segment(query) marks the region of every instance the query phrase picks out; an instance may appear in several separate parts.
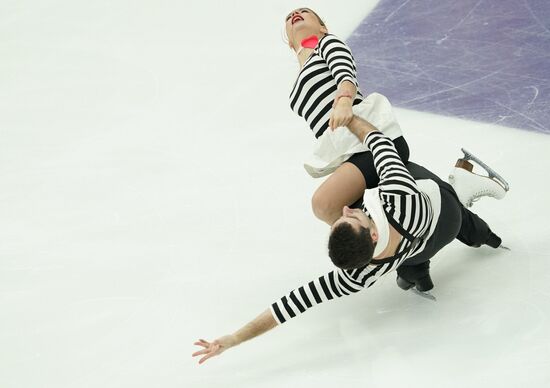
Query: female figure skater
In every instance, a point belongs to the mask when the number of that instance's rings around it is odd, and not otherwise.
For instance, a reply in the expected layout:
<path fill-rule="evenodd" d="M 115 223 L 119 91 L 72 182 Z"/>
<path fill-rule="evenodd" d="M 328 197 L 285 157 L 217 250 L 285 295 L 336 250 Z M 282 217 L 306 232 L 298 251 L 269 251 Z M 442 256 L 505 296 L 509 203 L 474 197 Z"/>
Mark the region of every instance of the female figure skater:
<path fill-rule="evenodd" d="M 349 47 L 340 39 L 329 33 L 325 23 L 315 12 L 308 8 L 300 8 L 293 11 L 286 17 L 285 28 L 290 48 L 295 51 L 301 68 L 290 96 L 290 105 L 294 112 L 305 119 L 316 138 L 313 155 L 305 162 L 306 171 L 315 178 L 331 174 L 314 193 L 312 200 L 313 213 L 320 219 L 330 225 L 341 216 L 343 205 L 351 206 L 362 197 L 365 189 L 377 186 L 379 179 L 374 167 L 372 154 L 346 127 L 350 122 L 354 114 L 367 120 L 378 128 L 393 141 L 400 156 L 404 163 L 408 162 L 409 150 L 400 128 L 393 115 L 390 103 L 384 96 L 374 93 L 364 98 L 358 86 L 355 62 Z"/>

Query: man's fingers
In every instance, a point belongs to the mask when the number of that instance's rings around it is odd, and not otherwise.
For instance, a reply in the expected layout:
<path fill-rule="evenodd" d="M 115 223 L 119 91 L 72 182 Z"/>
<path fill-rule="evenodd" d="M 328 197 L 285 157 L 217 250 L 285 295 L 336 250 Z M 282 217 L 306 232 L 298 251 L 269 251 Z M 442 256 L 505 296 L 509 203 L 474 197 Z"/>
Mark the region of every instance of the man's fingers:
<path fill-rule="evenodd" d="M 199 360 L 199 364 L 201 364 L 205 362 L 207 360 L 215 355 L 216 354 L 211 354 L 207 355 L 201 359 Z"/>
<path fill-rule="evenodd" d="M 199 360 L 199 364 L 201 364 L 210 358 L 219 354 L 220 354 L 219 349 L 220 346 L 218 344 L 215 349 L 214 349 L 208 354 Z"/>
<path fill-rule="evenodd" d="M 205 354 L 209 353 L 211 350 L 207 348 L 205 349 L 203 349 L 196 352 L 192 354 L 192 357 L 194 357 Z"/>

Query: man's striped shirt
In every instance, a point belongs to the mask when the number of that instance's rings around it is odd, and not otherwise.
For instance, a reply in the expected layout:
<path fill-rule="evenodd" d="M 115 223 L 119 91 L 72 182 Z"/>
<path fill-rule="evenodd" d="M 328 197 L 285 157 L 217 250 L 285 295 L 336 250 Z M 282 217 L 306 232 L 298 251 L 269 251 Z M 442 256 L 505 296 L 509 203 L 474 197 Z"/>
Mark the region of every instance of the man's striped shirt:
<path fill-rule="evenodd" d="M 318 44 L 304 64 L 296 80 L 289 98 L 292 110 L 300 116 L 304 118 L 312 130 L 316 138 L 320 137 L 328 127 L 333 103 L 339 85 L 345 81 L 351 81 L 357 88 L 357 93 L 352 105 L 358 105 L 363 99 L 357 83 L 355 62 L 350 49 L 343 41 L 331 34 L 327 34 L 320 39 Z"/>
<path fill-rule="evenodd" d="M 422 252 L 428 239 L 432 232 L 430 228 L 434 213 L 430 199 L 426 194 L 420 191 L 415 181 L 404 165 L 396 151 L 393 142 L 379 131 L 369 133 L 364 142 L 373 154 L 375 167 L 380 178 L 379 189 L 380 200 L 389 222 L 395 228 L 401 233 L 409 236 L 402 238 L 394 256 L 380 260 L 374 260 L 368 265 L 361 268 L 348 270 L 336 269 L 292 291 L 271 305 L 271 311 L 276 320 L 281 324 L 314 306 L 323 302 L 355 293 L 374 284 L 380 277 L 395 269 L 408 258 Z"/>

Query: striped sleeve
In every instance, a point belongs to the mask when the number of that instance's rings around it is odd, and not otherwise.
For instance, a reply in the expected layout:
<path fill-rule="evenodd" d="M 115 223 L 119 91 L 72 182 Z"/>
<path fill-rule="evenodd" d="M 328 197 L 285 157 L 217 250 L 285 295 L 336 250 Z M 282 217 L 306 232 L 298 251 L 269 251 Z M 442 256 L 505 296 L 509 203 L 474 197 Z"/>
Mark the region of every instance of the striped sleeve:
<path fill-rule="evenodd" d="M 336 81 L 338 87 L 344 81 L 350 81 L 358 88 L 358 84 L 356 74 L 356 67 L 354 58 L 350 49 L 342 40 L 333 35 L 327 35 L 319 41 L 319 56 L 326 61 L 332 75 Z"/>
<path fill-rule="evenodd" d="M 392 141 L 379 131 L 373 131 L 366 136 L 365 143 L 372 152 L 376 170 L 380 178 L 379 187 L 380 195 L 387 213 L 406 231 L 415 237 L 420 237 L 428 230 L 432 219 L 433 213 L 428 197 L 420 191 L 415 181 L 401 160 Z"/>
<path fill-rule="evenodd" d="M 392 141 L 387 137 L 377 130 L 369 133 L 365 139 L 365 143 L 373 155 L 374 165 L 380 178 L 379 187 L 381 192 L 386 193 L 391 193 L 401 195 L 414 195 L 420 193 L 415 181 L 406 168 L 399 156 Z"/>
<path fill-rule="evenodd" d="M 275 302 L 270 307 L 273 316 L 279 325 L 303 313 L 312 307 L 327 301 L 334 300 L 338 298 L 356 293 L 363 289 L 371 286 L 382 276 L 389 272 L 397 266 L 398 262 L 394 261 L 383 265 L 370 265 L 357 269 L 346 270 L 338 269 L 330 272 L 292 291 Z"/>

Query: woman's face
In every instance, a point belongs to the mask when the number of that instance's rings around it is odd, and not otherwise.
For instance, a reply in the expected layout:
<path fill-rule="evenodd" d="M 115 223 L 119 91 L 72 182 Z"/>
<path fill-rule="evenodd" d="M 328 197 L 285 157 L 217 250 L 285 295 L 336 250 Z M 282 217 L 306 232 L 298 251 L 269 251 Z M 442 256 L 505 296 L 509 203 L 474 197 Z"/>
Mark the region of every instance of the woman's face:
<path fill-rule="evenodd" d="M 291 48 L 296 49 L 300 43 L 295 41 L 298 35 L 302 40 L 307 34 L 314 35 L 318 35 L 322 33 L 327 33 L 326 28 L 322 25 L 316 15 L 308 8 L 298 8 L 287 15 L 285 22 L 286 32 Z M 300 32 L 304 32 L 299 34 L 296 34 Z"/>

